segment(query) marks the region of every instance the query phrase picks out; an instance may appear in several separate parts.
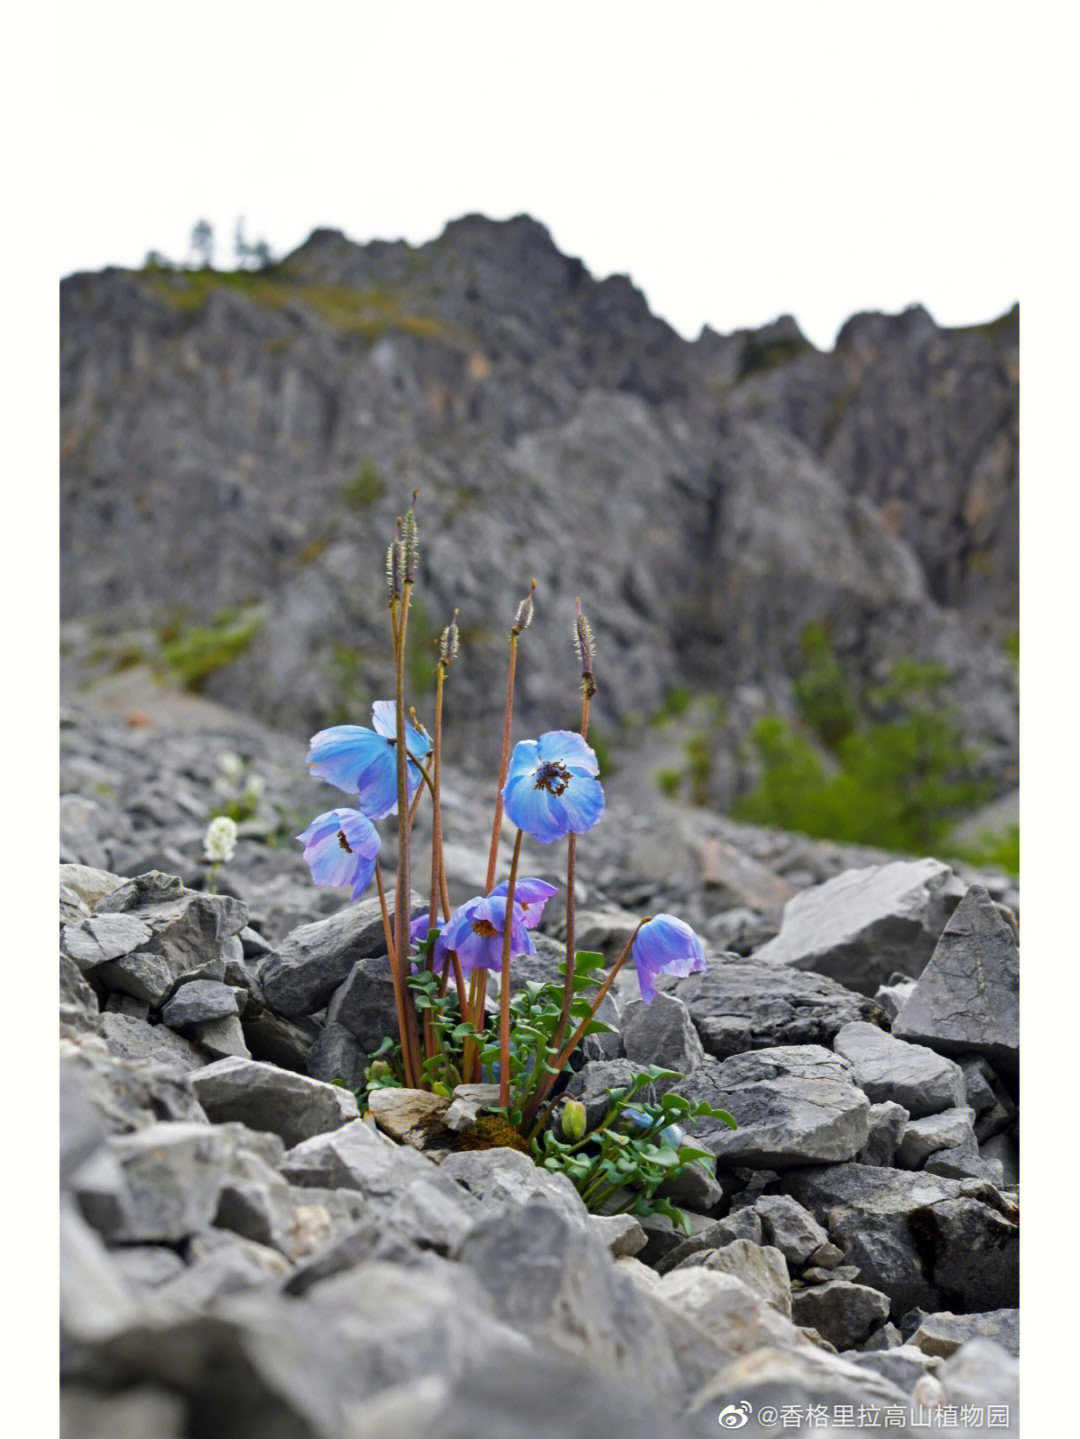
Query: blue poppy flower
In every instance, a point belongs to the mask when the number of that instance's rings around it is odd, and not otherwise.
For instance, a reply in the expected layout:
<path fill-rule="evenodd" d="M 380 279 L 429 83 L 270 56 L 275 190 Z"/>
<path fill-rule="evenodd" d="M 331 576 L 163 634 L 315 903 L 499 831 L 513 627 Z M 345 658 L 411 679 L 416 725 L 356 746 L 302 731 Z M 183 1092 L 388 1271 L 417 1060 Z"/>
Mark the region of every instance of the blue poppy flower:
<path fill-rule="evenodd" d="M 456 951 L 463 973 L 482 968 L 497 971 L 501 968 L 506 920 L 506 898 L 489 895 L 471 899 L 455 911 L 441 931 L 435 950 L 436 967 L 441 967 L 451 950 Z M 510 940 L 510 956 L 535 953 L 535 947 L 524 922 L 520 907 L 516 903 L 512 906 Z"/>
<path fill-rule="evenodd" d="M 702 943 L 692 928 L 683 921 L 668 914 L 660 913 L 641 926 L 632 944 L 631 955 L 635 965 L 643 1000 L 648 1004 L 656 996 L 655 979 L 661 973 L 682 977 L 707 969 Z"/>
<path fill-rule="evenodd" d="M 397 810 L 397 779 L 395 706 L 391 700 L 376 701 L 372 707 L 374 730 L 352 725 L 338 725 L 319 732 L 310 741 L 308 764 L 311 773 L 350 794 L 356 795 L 363 812 L 371 818 L 378 818 Z M 410 757 L 408 764 L 408 791 L 410 800 L 422 778 L 416 760 L 422 760 L 431 749 L 431 738 L 406 722 L 406 744 Z"/>
<path fill-rule="evenodd" d="M 545 905 L 557 892 L 557 887 L 536 878 L 525 877 L 516 881 L 514 896 L 515 907 L 521 907 L 523 925 L 528 929 L 535 929 L 541 921 Z M 491 897 L 505 897 L 508 890 L 508 880 L 491 890 Z"/>
<path fill-rule="evenodd" d="M 540 736 L 538 740 L 518 742 L 511 756 L 506 784 L 502 792 L 505 812 L 515 825 L 543 843 L 553 842 L 570 832 L 583 833 L 597 823 L 604 808 L 604 792 L 598 780 L 598 764 L 595 754 L 580 734 L 570 731 L 552 731 Z"/>
<path fill-rule="evenodd" d="M 366 889 L 372 878 L 380 845 L 379 835 L 371 821 L 366 815 L 352 809 L 341 809 L 325 813 L 317 817 L 297 839 L 304 844 L 304 860 L 308 864 L 315 884 L 330 887 L 351 885 L 354 900 Z"/>

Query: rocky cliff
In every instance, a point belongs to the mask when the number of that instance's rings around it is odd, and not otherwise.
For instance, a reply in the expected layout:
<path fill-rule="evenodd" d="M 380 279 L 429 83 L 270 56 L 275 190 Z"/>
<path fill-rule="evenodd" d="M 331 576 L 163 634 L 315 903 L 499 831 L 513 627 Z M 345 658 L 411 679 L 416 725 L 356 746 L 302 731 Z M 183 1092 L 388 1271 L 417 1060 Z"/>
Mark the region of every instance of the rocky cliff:
<path fill-rule="evenodd" d="M 569 638 L 574 595 L 580 595 L 597 633 L 601 689 L 594 714 L 603 734 L 624 738 L 676 688 L 723 698 L 725 721 L 711 741 L 731 754 L 760 713 L 789 712 L 805 627 L 821 625 L 855 683 L 880 678 L 897 659 L 936 660 L 952 673 L 950 697 L 999 788 L 1015 778 L 1015 670 L 1002 645 L 1017 627 L 1017 312 L 967 330 L 941 330 L 924 311 L 853 317 L 829 354 L 815 351 L 788 320 L 755 332 L 681 340 L 624 276 L 598 281 L 526 216 L 500 224 L 469 215 L 428 245 L 358 244 L 323 230 L 277 266 L 255 273 L 117 271 L 73 276 L 62 284 L 63 608 L 68 680 L 73 688 L 111 667 L 149 661 L 195 626 L 224 634 L 226 644 L 196 675 L 208 694 L 296 732 L 362 712 L 388 681 L 381 571 L 387 538 L 415 486 L 423 545 L 415 691 L 423 687 L 432 639 L 459 606 L 464 643 L 461 675 L 449 698 L 458 758 L 484 758 L 495 743 L 507 627 L 531 576 L 539 580 L 537 619 L 522 667 L 517 711 L 523 723 L 572 723 L 575 677 Z M 716 767 L 712 797 L 725 802 L 741 781 L 737 765 Z"/>

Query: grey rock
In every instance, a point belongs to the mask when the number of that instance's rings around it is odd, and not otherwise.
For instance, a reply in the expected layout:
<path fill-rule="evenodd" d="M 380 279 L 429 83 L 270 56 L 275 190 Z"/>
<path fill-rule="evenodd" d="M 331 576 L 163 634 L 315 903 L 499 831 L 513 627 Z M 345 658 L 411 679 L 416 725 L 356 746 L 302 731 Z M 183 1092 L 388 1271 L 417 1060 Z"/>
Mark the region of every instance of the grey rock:
<path fill-rule="evenodd" d="M 217 1305 L 224 1297 L 256 1290 L 276 1291 L 289 1276 L 293 1267 L 289 1260 L 276 1249 L 222 1230 L 212 1230 L 194 1237 L 187 1247 L 187 1264 L 156 1291 L 158 1302 L 172 1314 L 198 1314 Z"/>
<path fill-rule="evenodd" d="M 148 1439 L 185 1439 L 187 1406 L 182 1398 L 160 1387 L 141 1385 L 118 1394 L 103 1393 L 84 1385 L 66 1384 L 60 1388 L 60 1439 Z"/>
<path fill-rule="evenodd" d="M 609 1215 L 592 1213 L 588 1219 L 589 1227 L 602 1240 L 614 1258 L 637 1255 L 643 1248 L 648 1240 L 639 1221 L 631 1215 L 623 1213 Z"/>
<path fill-rule="evenodd" d="M 928 1373 L 932 1374 L 941 1366 L 926 1353 L 910 1344 L 871 1350 L 845 1352 L 843 1357 L 857 1367 L 882 1377 L 909 1394 L 919 1380 Z"/>
<path fill-rule="evenodd" d="M 275 952 L 262 959 L 257 974 L 267 1005 L 288 1018 L 310 1015 L 320 1009 L 348 976 L 358 960 L 385 955 L 385 938 L 380 904 L 376 898 L 351 905 L 331 916 L 294 930 Z M 423 901 L 413 894 L 413 914 L 420 912 Z"/>
<path fill-rule="evenodd" d="M 959 1063 L 965 1079 L 965 1102 L 974 1110 L 977 1120 L 995 1107 L 1002 1087 L 989 1062 L 980 1055 L 968 1055 L 960 1059 Z"/>
<path fill-rule="evenodd" d="M 910 978 L 893 976 L 889 983 L 878 986 L 874 998 L 881 1007 L 891 1024 L 914 989 L 916 981 Z"/>
<path fill-rule="evenodd" d="M 102 965 L 96 972 L 98 978 L 111 990 L 118 991 L 142 1001 L 156 1009 L 172 990 L 176 979 L 173 970 L 165 956 L 148 951 L 137 950 L 132 953 Z"/>
<path fill-rule="evenodd" d="M 503 1205 L 546 1204 L 553 1207 L 579 1227 L 588 1223 L 588 1212 L 572 1182 L 565 1175 L 550 1172 L 536 1165 L 530 1157 L 516 1150 L 498 1147 L 486 1150 L 465 1151 L 448 1155 L 441 1163 L 441 1172 L 453 1178 L 479 1200 L 485 1212 L 491 1213 Z"/>
<path fill-rule="evenodd" d="M 903 1106 L 913 1120 L 964 1104 L 965 1098 L 964 1077 L 959 1065 L 924 1046 L 907 1043 L 867 1023 L 856 1022 L 841 1029 L 834 1040 L 834 1049 L 854 1064 L 856 1082 L 874 1103 L 892 1101 Z"/>
<path fill-rule="evenodd" d="M 111 1243 L 178 1242 L 211 1225 L 224 1178 L 235 1149 L 235 1136 L 217 1127 L 195 1123 L 167 1122 L 148 1126 L 131 1135 L 113 1136 L 79 1169 L 72 1182 L 82 1214 Z"/>
<path fill-rule="evenodd" d="M 972 884 L 945 929 L 918 984 L 893 1025 L 897 1037 L 914 1040 L 949 1055 L 981 1054 L 1011 1076 L 1017 1073 L 1019 1046 L 1018 1004 L 1019 956 L 1014 936 L 983 888 Z"/>
<path fill-rule="evenodd" d="M 235 1057 L 252 1058 L 238 1015 L 233 1014 L 217 1019 L 211 1019 L 197 1022 L 192 1026 L 194 1037 L 202 1049 L 213 1058 Z"/>
<path fill-rule="evenodd" d="M 823 1270 L 833 1270 L 843 1265 L 844 1257 L 843 1251 L 830 1242 L 825 1242 L 809 1256 L 809 1263 Z"/>
<path fill-rule="evenodd" d="M 320 1027 L 316 1021 L 304 1018 L 293 1022 L 275 1014 L 260 1003 L 249 1001 L 241 1020 L 245 1038 L 253 1058 L 301 1073 L 308 1073 L 310 1052 L 320 1032 Z M 324 1075 L 311 1075 L 322 1079 Z"/>
<path fill-rule="evenodd" d="M 97 1014 L 100 1008 L 97 996 L 77 965 L 69 956 L 61 954 L 59 993 L 61 1023 L 71 1024 Z"/>
<path fill-rule="evenodd" d="M 61 887 L 69 889 L 81 900 L 90 911 L 94 910 L 99 900 L 107 894 L 127 881 L 124 877 L 77 863 L 61 863 L 59 867 L 59 880 Z"/>
<path fill-rule="evenodd" d="M 113 992 L 108 995 L 103 1012 L 124 1014 L 145 1020 L 149 1019 L 150 1007 L 146 1001 L 137 999 L 130 995 L 119 992 Z"/>
<path fill-rule="evenodd" d="M 944 1175 L 948 1177 L 981 1179 L 999 1187 L 1004 1184 L 1004 1166 L 998 1161 L 983 1157 L 973 1133 L 966 1135 L 960 1144 L 934 1152 L 922 1166 L 925 1171 Z"/>
<path fill-rule="evenodd" d="M 107 913 L 64 926 L 61 942 L 62 949 L 86 972 L 119 956 L 128 954 L 150 941 L 151 933 L 149 926 L 137 918 L 129 915 Z"/>
<path fill-rule="evenodd" d="M 688 1237 L 683 1237 L 673 1230 L 669 1231 L 674 1242 L 669 1244 L 652 1260 L 657 1273 L 664 1274 L 687 1263 L 693 1257 L 742 1239 L 761 1246 L 763 1239 L 763 1226 L 759 1215 L 751 1207 L 744 1207 L 719 1220 L 702 1227 Z"/>
<path fill-rule="evenodd" d="M 70 1196 L 63 1196 L 60 1207 L 59 1277 L 60 1281 L 60 1326 L 62 1343 L 87 1343 L 120 1331 L 139 1317 L 139 1305 L 135 1292 L 115 1266 L 99 1235 L 82 1216 Z"/>
<path fill-rule="evenodd" d="M 162 1025 L 153 1025 L 133 1015 L 111 1012 L 102 1014 L 100 1022 L 101 1033 L 111 1053 L 119 1057 L 136 1060 L 145 1059 L 193 1072 L 201 1068 L 207 1059 L 193 1043 Z"/>
<path fill-rule="evenodd" d="M 901 1105 L 888 1100 L 879 1104 L 872 1104 L 869 1113 L 869 1134 L 866 1146 L 856 1157 L 858 1163 L 885 1166 L 893 1165 L 898 1147 L 906 1129 L 909 1118 L 907 1110 Z"/>
<path fill-rule="evenodd" d="M 923 1315 L 917 1328 L 909 1338 L 908 1344 L 928 1355 L 948 1358 L 955 1353 L 969 1340 L 976 1337 L 988 1338 L 1014 1357 L 1019 1357 L 1019 1309 L 1010 1308 L 971 1314 L 955 1314 L 947 1312 Z"/>
<path fill-rule="evenodd" d="M 1018 1147 L 1014 1137 L 1005 1133 L 999 1133 L 979 1143 L 979 1155 L 985 1162 L 1001 1164 L 1002 1176 L 997 1187 L 1015 1187 L 1019 1182 L 1020 1176 Z"/>
<path fill-rule="evenodd" d="M 799 1285 L 806 1287 L 825 1284 L 835 1280 L 843 1280 L 854 1282 L 859 1280 L 859 1271 L 857 1266 L 840 1263 L 831 1268 L 814 1265 L 809 1265 L 804 1269 L 799 1277 Z"/>
<path fill-rule="evenodd" d="M 650 1004 L 640 1000 L 632 1001 L 624 1007 L 620 1019 L 623 1045 L 627 1059 L 640 1064 L 654 1064 L 686 1075 L 704 1061 L 705 1053 L 686 1004 L 674 995 L 658 993 Z"/>
<path fill-rule="evenodd" d="M 828 1241 L 827 1233 L 808 1211 L 787 1194 L 760 1195 L 753 1204 L 753 1209 L 760 1218 L 765 1242 L 776 1247 L 790 1264 L 802 1266 Z"/>
<path fill-rule="evenodd" d="M 218 955 L 224 942 L 242 929 L 246 922 L 246 909 L 239 900 L 227 895 L 212 895 L 185 889 L 178 878 L 155 871 L 135 876 L 106 895 L 97 904 L 97 917 L 112 915 L 131 916 L 150 929 L 149 942 L 139 945 L 164 957 L 175 980 L 188 971 L 196 970 Z"/>
<path fill-rule="evenodd" d="M 796 1324 L 813 1328 L 839 1350 L 856 1347 L 874 1329 L 888 1318 L 890 1311 L 890 1298 L 872 1287 L 832 1278 L 826 1283 L 795 1291 L 792 1301 L 792 1318 Z"/>
<path fill-rule="evenodd" d="M 723 1203 L 724 1191 L 716 1177 L 714 1160 L 697 1160 L 661 1183 L 656 1192 L 659 1197 L 670 1200 L 676 1207 L 689 1209 L 705 1214 L 715 1211 Z"/>
<path fill-rule="evenodd" d="M 389 959 L 383 955 L 357 960 L 342 983 L 335 989 L 327 1008 L 327 1024 L 339 1024 L 354 1036 L 361 1051 L 368 1055 L 377 1048 L 384 1038 L 397 1035 L 396 1009 Z"/>
<path fill-rule="evenodd" d="M 103 1042 L 61 1045 L 61 1144 L 62 1164 L 70 1146 L 73 1155 L 82 1152 L 87 1142 L 95 1145 L 101 1133 L 127 1133 L 165 1119 L 208 1123 L 207 1116 L 193 1094 L 186 1070 L 175 1064 L 163 1064 L 144 1059 L 125 1059 L 112 1054 Z"/>
<path fill-rule="evenodd" d="M 323 1025 L 308 1053 L 304 1072 L 317 1079 L 332 1083 L 339 1082 L 349 1089 L 357 1089 L 362 1083 L 368 1060 L 354 1035 L 341 1024 L 328 1018 Z"/>
<path fill-rule="evenodd" d="M 154 1289 L 174 1278 L 184 1270 L 186 1264 L 175 1249 L 162 1245 L 124 1245 L 111 1251 L 110 1256 L 113 1264 L 124 1280 L 135 1291 L 142 1289 Z"/>
<path fill-rule="evenodd" d="M 962 1193 L 965 1182 L 916 1172 L 854 1164 L 845 1164 L 791 1171 L 781 1179 L 782 1187 L 819 1218 L 849 1262 L 858 1265 L 862 1282 L 889 1295 L 895 1313 L 902 1314 L 915 1305 L 930 1311 L 950 1307 L 958 1294 L 960 1309 L 1004 1307 L 1011 1301 L 998 1296 L 1015 1284 L 1016 1223 L 1002 1197 L 991 1186 L 968 1181 L 984 1199 Z M 989 1256 L 997 1255 L 997 1272 Z"/>
<path fill-rule="evenodd" d="M 792 1317 L 792 1290 L 786 1262 L 779 1249 L 766 1245 L 758 1245 L 746 1239 L 736 1239 L 724 1245 L 696 1253 L 670 1267 L 675 1270 L 697 1264 L 709 1270 L 730 1274 L 738 1278 L 776 1310 L 787 1317 Z"/>
<path fill-rule="evenodd" d="M 607 1376 L 637 1384 L 644 1375 L 662 1402 L 677 1404 L 682 1385 L 661 1323 L 631 1280 L 616 1267 L 603 1244 L 592 1232 L 550 1205 L 533 1201 L 481 1220 L 459 1249 L 458 1260 L 490 1294 L 497 1317 L 534 1341 L 585 1358 Z"/>
<path fill-rule="evenodd" d="M 1009 1432 L 1020 1433 L 1019 1360 L 991 1338 L 975 1336 L 962 1345 L 958 1351 L 947 1359 L 938 1372 L 943 1391 L 943 1402 L 982 1407 L 987 1414 L 992 1405 L 1008 1420 Z"/>
<path fill-rule="evenodd" d="M 734 1132 L 713 1119 L 688 1121 L 687 1129 L 701 1147 L 712 1151 L 722 1163 L 777 1168 L 849 1159 L 867 1143 L 869 1101 L 853 1084 L 851 1068 L 845 1060 L 819 1046 L 805 1045 L 748 1052 L 718 1063 L 712 1059 L 674 1087 L 693 1101 L 706 1100 L 730 1112 L 739 1123 Z"/>
<path fill-rule="evenodd" d="M 238 991 L 217 981 L 205 979 L 195 979 L 182 984 L 161 1011 L 161 1021 L 176 1030 L 202 1021 L 220 1019 L 239 1014 Z"/>
<path fill-rule="evenodd" d="M 264 1130 L 279 1135 L 288 1147 L 338 1127 L 359 1116 L 355 1096 L 346 1090 L 253 1060 L 226 1058 L 213 1062 L 191 1076 L 194 1092 L 208 1115 L 216 1123 L 237 1120 L 256 1130 Z"/>
<path fill-rule="evenodd" d="M 964 888 L 948 866 L 932 858 L 912 861 L 902 860 L 866 869 L 848 871 L 821 885 L 796 895 L 788 902 L 779 934 L 753 956 L 758 962 L 782 964 L 827 975 L 860 994 L 871 995 L 896 969 L 916 976 L 921 974 Z"/>
<path fill-rule="evenodd" d="M 873 1000 L 847 989 L 827 977 L 753 959 L 743 960 L 731 955 L 709 956 L 706 971 L 675 982 L 670 991 L 686 1003 L 706 1051 L 720 1060 L 747 1050 L 794 1044 L 831 1044 L 837 1031 L 854 1020 L 883 1020 L 882 1012 Z"/>
<path fill-rule="evenodd" d="M 380 1135 L 367 1120 L 355 1118 L 338 1127 L 292 1146 L 279 1164 L 280 1173 L 291 1183 L 299 1186 L 355 1189 L 370 1197 L 392 1197 L 414 1178 L 425 1178 L 436 1172 L 433 1161 L 416 1150 L 398 1145 Z"/>
<path fill-rule="evenodd" d="M 973 1111 L 966 1105 L 912 1121 L 907 1125 L 897 1152 L 898 1167 L 918 1170 L 935 1151 L 950 1149 L 969 1139 L 974 1144 Z"/>
<path fill-rule="evenodd" d="M 941 1301 L 936 1307 L 960 1311 L 987 1310 L 1017 1306 L 1019 1293 L 1019 1257 L 1018 1226 L 1015 1213 L 989 1184 L 976 1186 L 983 1199 L 968 1193 L 921 1207 L 911 1213 L 910 1223 L 922 1251 L 926 1267 Z"/>

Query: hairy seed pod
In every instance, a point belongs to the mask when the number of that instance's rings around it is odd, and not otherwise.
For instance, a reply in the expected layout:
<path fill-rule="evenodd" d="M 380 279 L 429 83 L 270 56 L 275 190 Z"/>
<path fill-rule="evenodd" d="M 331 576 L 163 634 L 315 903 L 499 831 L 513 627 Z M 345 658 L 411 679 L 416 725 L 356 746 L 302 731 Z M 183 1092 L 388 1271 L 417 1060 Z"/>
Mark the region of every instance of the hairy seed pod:
<path fill-rule="evenodd" d="M 533 616 L 533 599 L 538 584 L 534 578 L 531 583 L 529 593 L 518 606 L 511 632 L 512 637 L 519 636 L 531 623 Z"/>
<path fill-rule="evenodd" d="M 410 508 L 406 513 L 402 522 L 401 542 L 403 547 L 404 565 L 404 581 L 411 584 L 414 580 L 419 556 L 418 533 L 414 510 Z M 414 504 L 416 495 L 414 490 Z"/>
<path fill-rule="evenodd" d="M 459 610 L 455 609 L 451 624 L 444 629 L 440 641 L 440 663 L 446 668 L 458 653 L 459 641 L 459 633 L 457 619 Z"/>

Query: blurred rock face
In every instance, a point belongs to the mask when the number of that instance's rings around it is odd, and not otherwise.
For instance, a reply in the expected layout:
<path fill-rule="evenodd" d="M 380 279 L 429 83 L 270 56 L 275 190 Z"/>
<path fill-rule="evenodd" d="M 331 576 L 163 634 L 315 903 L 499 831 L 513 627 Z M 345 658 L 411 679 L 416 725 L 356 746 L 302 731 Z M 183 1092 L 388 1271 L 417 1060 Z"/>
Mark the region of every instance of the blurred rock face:
<path fill-rule="evenodd" d="M 1016 755 L 1015 674 L 1000 645 L 1016 629 L 1018 315 L 961 331 L 941 330 L 924 311 L 853 317 L 830 354 L 815 352 L 789 319 L 757 331 L 682 341 L 623 276 L 597 281 L 528 217 L 497 223 L 470 215 L 418 250 L 401 243 L 359 246 L 323 230 L 273 270 L 233 277 L 168 271 L 74 276 L 62 284 L 63 600 L 73 674 L 104 632 L 211 622 L 219 612 L 257 604 L 261 624 L 205 678 L 206 691 L 298 733 L 358 707 L 385 688 L 388 668 L 382 574 L 385 546 L 414 486 L 420 489 L 421 583 L 413 625 L 418 687 L 429 678 L 437 633 L 460 606 L 463 678 L 447 697 L 458 754 L 483 758 L 498 739 L 489 717 L 501 694 L 506 632 L 531 576 L 538 579 L 537 619 L 520 672 L 518 715 L 524 723 L 573 721 L 576 677 L 570 641 L 574 595 L 581 595 L 597 635 L 600 690 L 593 712 L 601 728 L 655 713 L 675 686 L 722 693 L 741 709 L 785 709 L 806 625 L 824 624 L 850 672 L 869 680 L 907 657 L 946 665 L 966 732 L 989 748 L 1004 775 Z"/>

